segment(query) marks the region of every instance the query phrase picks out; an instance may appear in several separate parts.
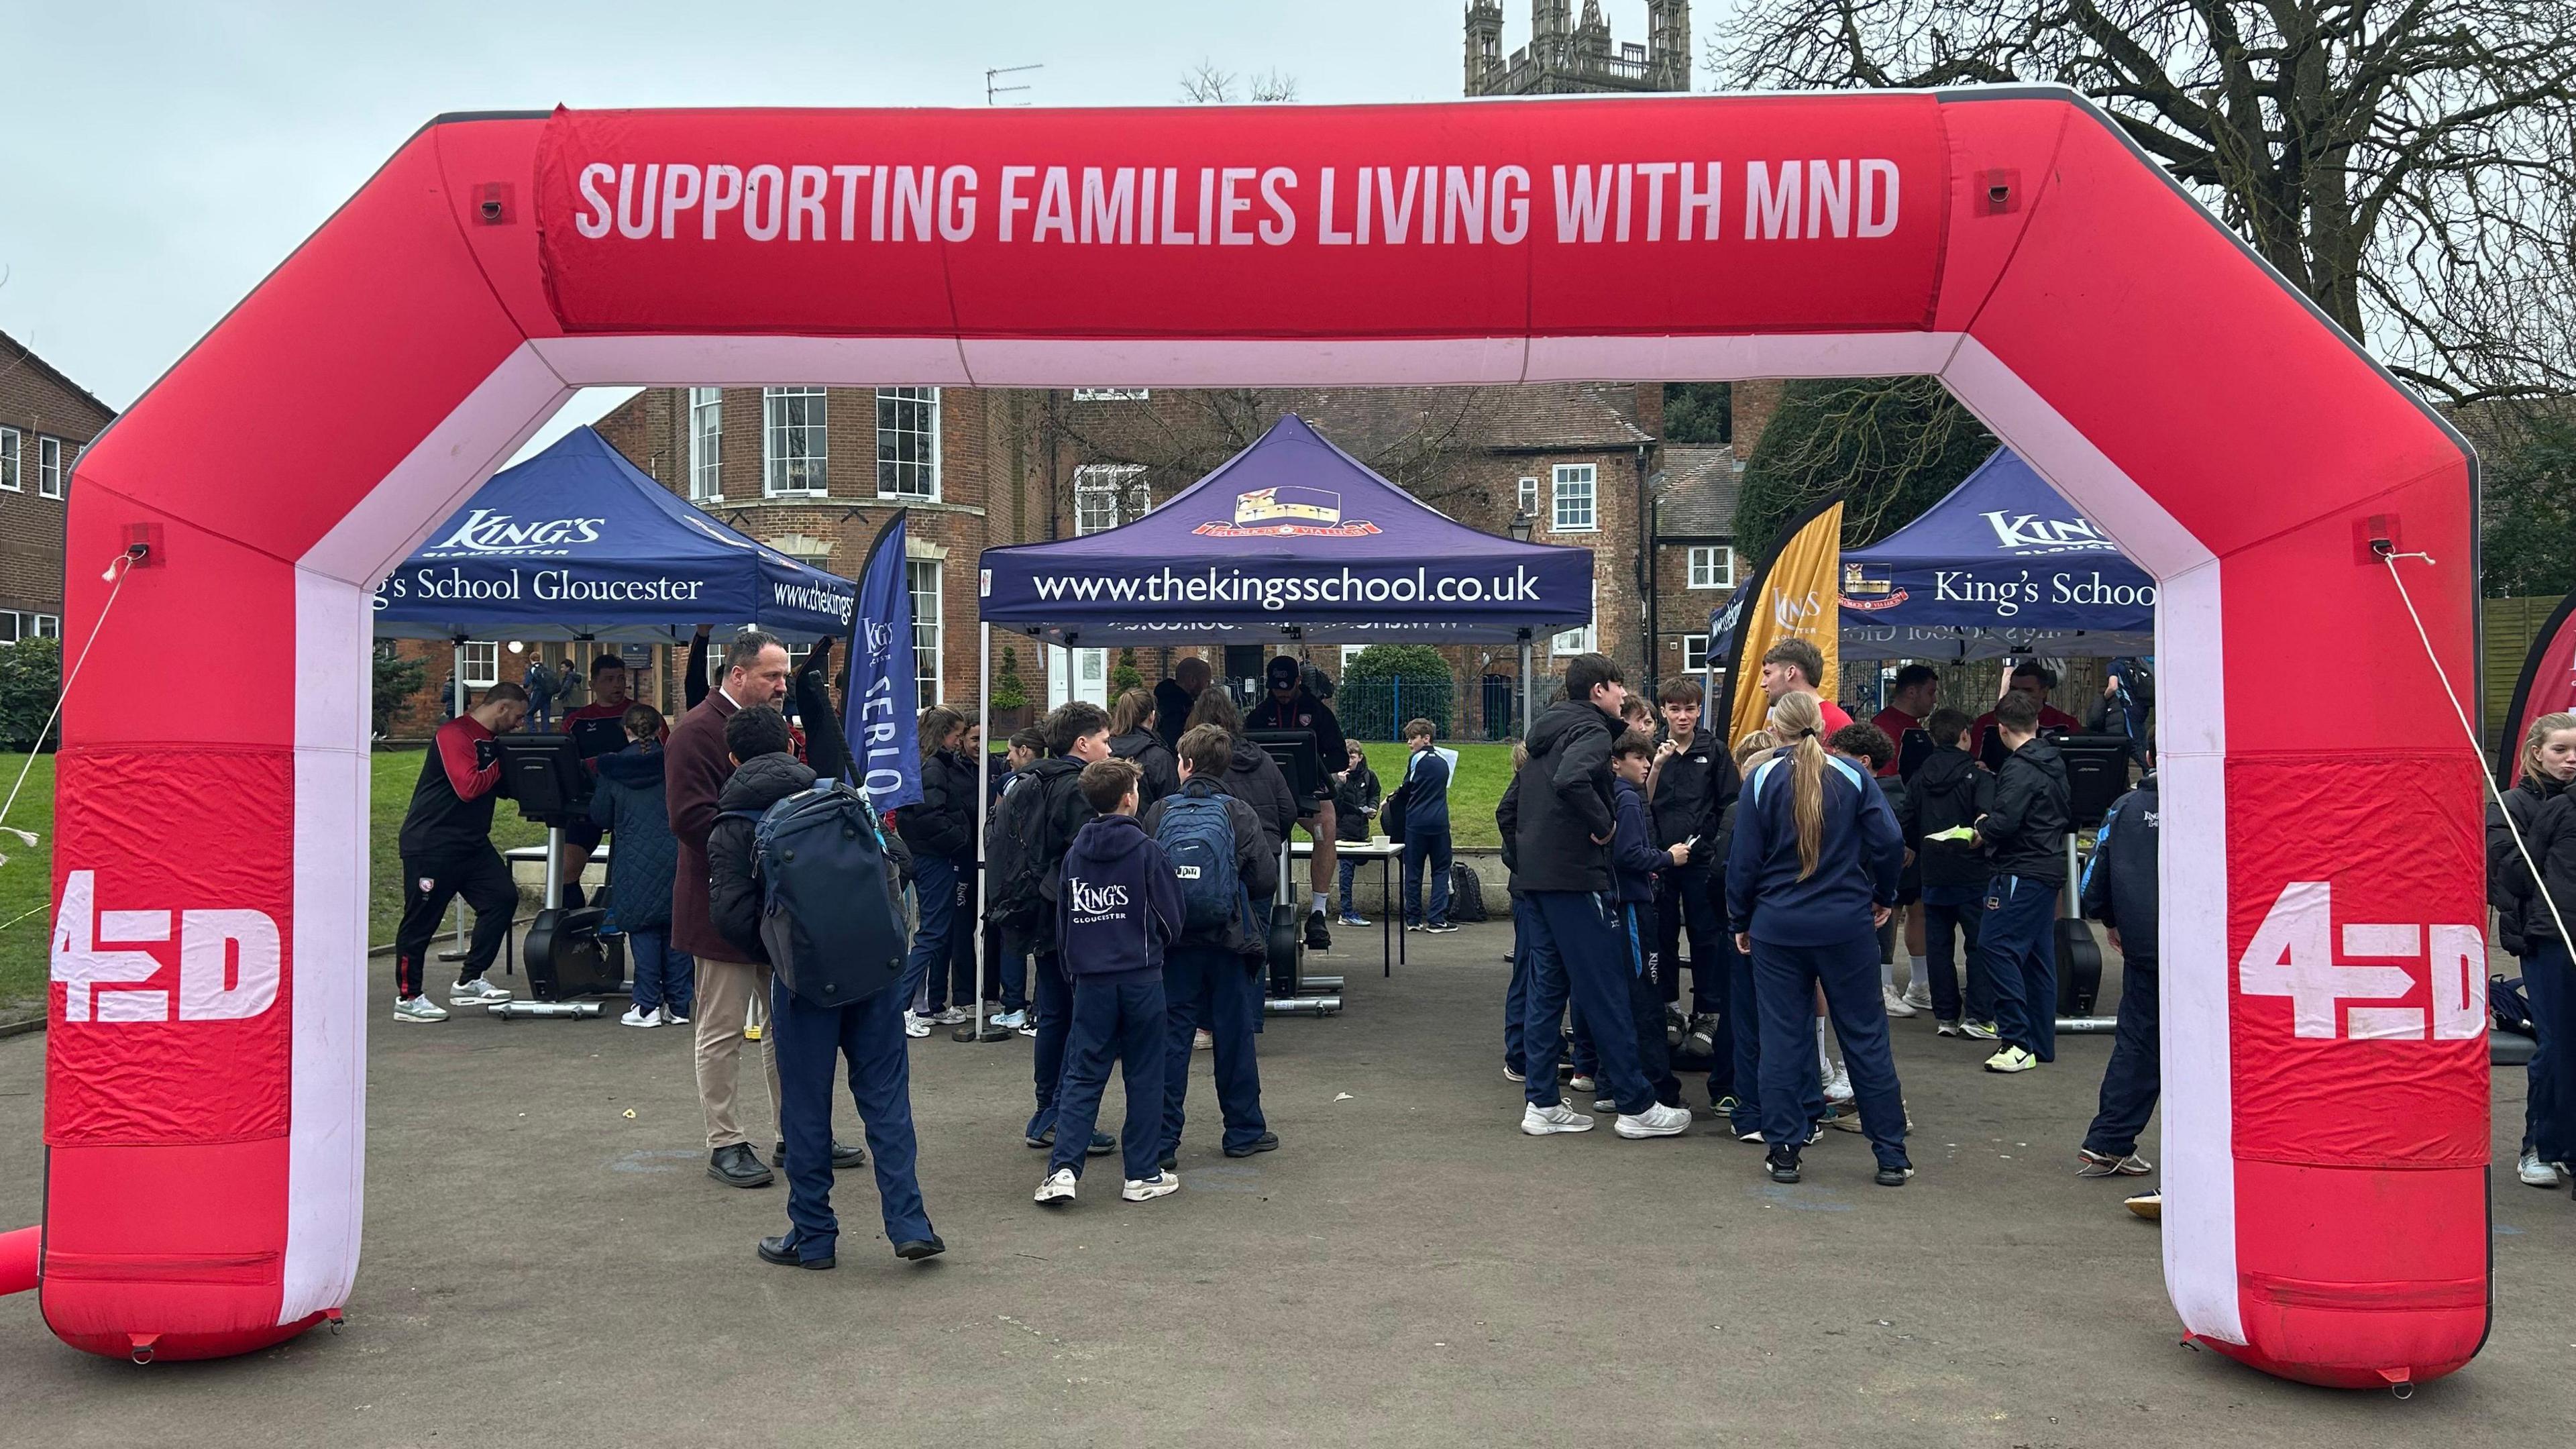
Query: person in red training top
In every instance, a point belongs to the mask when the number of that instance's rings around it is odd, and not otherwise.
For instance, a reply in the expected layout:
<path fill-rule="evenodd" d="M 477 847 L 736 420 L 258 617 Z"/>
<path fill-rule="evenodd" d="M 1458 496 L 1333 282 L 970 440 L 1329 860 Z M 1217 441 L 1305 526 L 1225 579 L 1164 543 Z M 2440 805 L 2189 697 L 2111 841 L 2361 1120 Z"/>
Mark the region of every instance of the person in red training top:
<path fill-rule="evenodd" d="M 517 885 L 489 838 L 502 770 L 495 736 L 517 730 L 528 713 L 528 696 L 521 686 L 502 681 L 484 690 L 480 704 L 437 730 L 398 837 L 405 901 L 396 940 L 397 1023 L 444 1022 L 449 1014 L 425 996 L 425 962 L 449 903 L 461 892 L 477 916 L 470 946 L 450 995 L 450 1005 L 466 1006 L 508 1001 L 511 993 L 481 979 L 507 938 L 518 901 Z"/>
<path fill-rule="evenodd" d="M 2037 733 L 2043 736 L 2058 733 L 2082 733 L 2079 720 L 2047 703 L 2049 694 L 2058 681 L 2055 672 L 2033 660 L 2025 660 L 2010 670 L 2004 692 L 2030 695 L 2038 707 Z M 1980 762 L 1990 770 L 1999 771 L 2006 755 L 2010 753 L 1999 736 L 1996 713 L 1990 710 L 1975 721 L 1972 728 Z"/>
<path fill-rule="evenodd" d="M 1803 639 L 1791 638 L 1776 643 L 1763 654 L 1759 682 L 1768 700 L 1775 706 L 1786 693 L 1801 693 L 1817 697 L 1826 735 L 1851 723 L 1851 717 L 1839 705 L 1821 696 L 1821 682 L 1825 669 L 1821 653 L 1815 645 Z"/>
<path fill-rule="evenodd" d="M 1924 723 L 1937 704 L 1939 682 L 1937 671 L 1925 664 L 1909 664 L 1896 673 L 1888 707 L 1878 712 L 1870 721 L 1896 745 L 1896 754 L 1885 767 L 1874 772 L 1882 779 L 1900 774 L 1906 755 L 1906 744 L 1909 732 L 1922 736 L 1916 747 L 1917 758 L 1929 755 L 1932 745 Z"/>

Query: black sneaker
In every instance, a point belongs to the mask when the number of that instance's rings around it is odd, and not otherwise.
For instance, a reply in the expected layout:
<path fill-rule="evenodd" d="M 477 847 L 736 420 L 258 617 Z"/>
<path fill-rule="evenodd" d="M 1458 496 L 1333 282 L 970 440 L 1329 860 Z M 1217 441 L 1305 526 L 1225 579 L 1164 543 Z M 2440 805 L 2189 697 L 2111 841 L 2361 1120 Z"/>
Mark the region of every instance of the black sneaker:
<path fill-rule="evenodd" d="M 1800 1171 L 1799 1160 L 1795 1154 L 1779 1148 L 1774 1148 L 1766 1154 L 1765 1165 L 1772 1181 L 1781 1184 L 1794 1184 L 1800 1182 Z"/>
<path fill-rule="evenodd" d="M 1231 1158 L 1241 1158 L 1277 1150 L 1280 1144 L 1276 1133 L 1265 1131 L 1252 1142 L 1241 1146 L 1227 1146 L 1223 1148 L 1224 1155 Z M 1167 1160 L 1161 1165 L 1167 1170 L 1175 1165 Z"/>
<path fill-rule="evenodd" d="M 1113 1135 L 1095 1130 L 1085 1151 L 1087 1156 L 1095 1157 L 1108 1155 L 1117 1149 L 1117 1140 Z"/>
<path fill-rule="evenodd" d="M 1454 933 L 1460 929 L 1456 924 L 1444 921 L 1429 924 L 1422 928 L 1426 934 L 1439 934 Z"/>
<path fill-rule="evenodd" d="M 1331 940 L 1325 913 L 1319 910 L 1308 913 L 1305 940 L 1306 947 L 1310 950 L 1321 952 L 1330 950 Z"/>
<path fill-rule="evenodd" d="M 1874 1181 L 1877 1185 L 1885 1187 L 1902 1187 L 1915 1172 L 1911 1165 L 1888 1166 L 1882 1165 L 1877 1168 Z"/>
<path fill-rule="evenodd" d="M 756 1252 L 763 1261 L 779 1266 L 799 1267 L 812 1270 L 830 1270 L 836 1267 L 836 1256 L 829 1254 L 813 1258 L 799 1256 L 795 1236 L 791 1233 L 759 1239 Z"/>
<path fill-rule="evenodd" d="M 770 1185 L 775 1180 L 771 1169 L 760 1162 L 747 1144 L 738 1143 L 714 1150 L 707 1170 L 710 1177 L 729 1186 L 740 1188 L 758 1188 Z"/>
<path fill-rule="evenodd" d="M 1167 1172 L 1176 1170 L 1177 1164 L 1177 1156 L 1176 1151 L 1162 1153 L 1158 1160 L 1158 1167 L 1162 1170 Z"/>
<path fill-rule="evenodd" d="M 895 1256 L 906 1261 L 918 1261 L 942 1254 L 945 1250 L 945 1243 L 935 1232 L 925 1239 L 907 1240 L 894 1246 Z"/>

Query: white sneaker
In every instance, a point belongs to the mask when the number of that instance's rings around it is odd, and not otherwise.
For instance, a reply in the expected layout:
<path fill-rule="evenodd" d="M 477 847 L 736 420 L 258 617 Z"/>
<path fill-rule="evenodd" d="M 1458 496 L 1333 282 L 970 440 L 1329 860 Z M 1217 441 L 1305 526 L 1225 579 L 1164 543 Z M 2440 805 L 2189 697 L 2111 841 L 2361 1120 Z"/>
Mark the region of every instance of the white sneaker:
<path fill-rule="evenodd" d="M 952 1006 L 942 1010 L 931 1017 L 931 1022 L 937 1025 L 952 1026 L 967 1023 L 973 1015 L 965 1009 Z"/>
<path fill-rule="evenodd" d="M 1070 1168 L 1060 1168 L 1051 1173 L 1036 1189 L 1034 1200 L 1037 1204 L 1049 1206 L 1072 1202 L 1077 1195 L 1078 1179 Z"/>
<path fill-rule="evenodd" d="M 683 1025 L 691 1023 L 691 1018 L 681 1009 L 666 1003 L 661 1009 L 664 1023 L 668 1025 Z"/>
<path fill-rule="evenodd" d="M 1822 1092 L 1824 1099 L 1830 1104 L 1848 1104 L 1854 1100 L 1854 1093 L 1849 1080 L 1847 1069 L 1838 1067 L 1830 1079 L 1823 1083 Z"/>
<path fill-rule="evenodd" d="M 2553 1164 L 2540 1160 L 2535 1154 L 2527 1152 L 2520 1156 L 2517 1166 L 2517 1175 L 2520 1181 L 2526 1185 L 2543 1188 L 2554 1188 L 2560 1185 L 2559 1173 Z"/>
<path fill-rule="evenodd" d="M 1526 1083 L 1526 1075 L 1521 1069 L 1507 1065 L 1504 1070 L 1505 1079 L 1515 1083 Z"/>
<path fill-rule="evenodd" d="M 658 1028 L 665 1024 L 660 1008 L 641 1010 L 631 1006 L 620 1018 L 620 1024 L 631 1027 L 644 1028 Z"/>
<path fill-rule="evenodd" d="M 930 1019 L 907 1011 L 904 1017 L 904 1033 L 909 1038 L 926 1038 L 931 1034 L 932 1024 Z"/>
<path fill-rule="evenodd" d="M 1691 1119 L 1687 1108 L 1657 1104 L 1649 1107 L 1643 1114 L 1619 1114 L 1614 1123 L 1614 1132 L 1622 1138 L 1639 1139 L 1680 1135 L 1687 1129 Z"/>
<path fill-rule="evenodd" d="M 1576 1074 L 1568 1079 L 1567 1088 L 1577 1094 L 1597 1092 L 1597 1079 L 1592 1075 Z"/>
<path fill-rule="evenodd" d="M 1121 1197 L 1127 1202 L 1146 1202 L 1175 1192 L 1181 1187 L 1177 1174 L 1169 1170 L 1159 1170 L 1154 1178 L 1145 1180 L 1125 1180 Z"/>
<path fill-rule="evenodd" d="M 1960 1035 L 1968 1039 L 1990 1041 L 2000 1040 L 1996 1023 L 1989 1021 L 1966 1020 L 1960 1023 Z"/>
<path fill-rule="evenodd" d="M 1193 1036 L 1192 1051 L 1212 1050 L 1213 1042 L 1212 1032 L 1203 1028 L 1195 1031 Z"/>
<path fill-rule="evenodd" d="M 400 1023 L 431 1023 L 447 1021 L 450 1013 L 433 1003 L 426 995 L 398 999 L 393 1012 L 394 1019 Z"/>
<path fill-rule="evenodd" d="M 2018 1073 L 2033 1069 L 2040 1064 L 2037 1058 L 2025 1049 L 2018 1046 L 2009 1046 L 1991 1056 L 1984 1064 L 1985 1071 L 2000 1073 Z"/>
<path fill-rule="evenodd" d="M 456 1006 L 476 1006 L 510 1001 L 513 993 L 497 986 L 485 979 L 479 977 L 469 981 L 458 981 L 450 986 L 449 1004 Z"/>
<path fill-rule="evenodd" d="M 1032 1038 L 1037 1037 L 1039 1029 L 1034 1020 L 1024 1020 L 1022 1024 L 1012 1029 L 1020 1036 Z"/>
<path fill-rule="evenodd" d="M 988 1025 L 1009 1030 L 1016 1030 L 1028 1024 L 1025 1010 L 1002 1012 L 988 1018 Z"/>
<path fill-rule="evenodd" d="M 1919 1011 L 1931 1010 L 1935 1006 L 1927 981 L 1916 980 L 1909 983 L 1903 998 L 1908 1005 Z"/>
<path fill-rule="evenodd" d="M 1916 1015 L 1916 1007 L 1910 1003 L 1905 995 L 1899 993 L 1892 987 L 1885 987 L 1882 992 L 1887 1014 L 1892 1018 L 1910 1018 Z"/>
<path fill-rule="evenodd" d="M 1539 1136 L 1592 1130 L 1594 1118 L 1561 1101 L 1554 1106 L 1544 1109 L 1526 1103 L 1520 1129 L 1525 1135 Z"/>

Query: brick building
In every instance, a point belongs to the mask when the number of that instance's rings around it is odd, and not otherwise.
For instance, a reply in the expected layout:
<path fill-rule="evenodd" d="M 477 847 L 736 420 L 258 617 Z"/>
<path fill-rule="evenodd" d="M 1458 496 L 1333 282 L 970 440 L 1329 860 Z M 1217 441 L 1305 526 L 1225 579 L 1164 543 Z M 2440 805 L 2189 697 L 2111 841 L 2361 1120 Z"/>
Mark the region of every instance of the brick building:
<path fill-rule="evenodd" d="M 5 333 L 0 333 L 0 644 L 26 637 L 60 638 L 64 591 L 66 503 L 74 462 L 83 448 L 116 416 L 113 410 Z"/>

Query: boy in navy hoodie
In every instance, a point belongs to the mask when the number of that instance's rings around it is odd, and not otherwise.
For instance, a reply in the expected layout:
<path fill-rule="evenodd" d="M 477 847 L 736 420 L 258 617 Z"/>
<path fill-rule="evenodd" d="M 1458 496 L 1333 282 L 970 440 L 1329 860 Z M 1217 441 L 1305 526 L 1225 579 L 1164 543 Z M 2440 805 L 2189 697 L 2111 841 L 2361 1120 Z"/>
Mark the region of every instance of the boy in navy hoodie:
<path fill-rule="evenodd" d="M 1178 1190 L 1177 1175 L 1156 1165 L 1164 1101 L 1166 1003 L 1162 959 L 1183 923 L 1183 904 L 1171 860 L 1137 820 L 1139 771 L 1132 762 L 1112 758 L 1090 762 L 1082 768 L 1078 787 L 1096 817 L 1082 827 L 1064 856 L 1055 916 L 1060 959 L 1074 986 L 1065 1063 L 1056 1095 L 1057 1129 L 1047 1176 L 1034 1195 L 1040 1205 L 1057 1205 L 1073 1200 L 1113 1054 L 1121 1061 L 1127 1118 L 1123 1136 L 1126 1201 L 1144 1202 Z"/>
<path fill-rule="evenodd" d="M 1690 845 L 1681 841 L 1668 848 L 1656 848 L 1643 790 L 1656 753 L 1651 732 L 1631 727 L 1613 745 L 1612 764 L 1615 777 L 1614 832 L 1611 850 L 1615 889 L 1627 942 L 1629 1003 L 1642 1071 L 1658 1102 L 1668 1107 L 1680 1105 L 1679 1080 L 1671 1073 L 1665 1024 L 1664 977 L 1671 967 L 1660 957 L 1657 906 L 1658 874 L 1687 862 Z M 1595 1112 L 1615 1112 L 1616 1102 L 1606 1098 L 1594 1102 Z"/>

